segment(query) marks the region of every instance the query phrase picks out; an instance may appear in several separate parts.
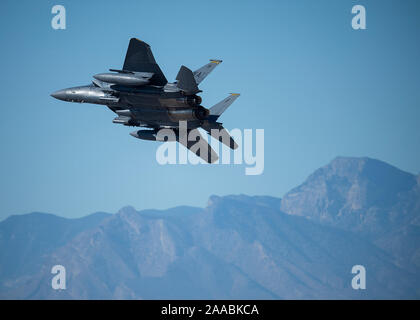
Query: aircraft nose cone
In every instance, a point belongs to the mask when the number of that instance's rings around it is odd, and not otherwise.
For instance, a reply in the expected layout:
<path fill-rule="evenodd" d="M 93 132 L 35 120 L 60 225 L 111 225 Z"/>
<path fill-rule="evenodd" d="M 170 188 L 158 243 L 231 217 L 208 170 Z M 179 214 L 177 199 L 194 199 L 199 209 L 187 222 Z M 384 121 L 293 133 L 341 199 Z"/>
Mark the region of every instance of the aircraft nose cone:
<path fill-rule="evenodd" d="M 59 90 L 57 91 L 52 93 L 51 96 L 57 99 L 61 100 L 65 100 L 66 96 L 66 91 L 64 90 Z"/>

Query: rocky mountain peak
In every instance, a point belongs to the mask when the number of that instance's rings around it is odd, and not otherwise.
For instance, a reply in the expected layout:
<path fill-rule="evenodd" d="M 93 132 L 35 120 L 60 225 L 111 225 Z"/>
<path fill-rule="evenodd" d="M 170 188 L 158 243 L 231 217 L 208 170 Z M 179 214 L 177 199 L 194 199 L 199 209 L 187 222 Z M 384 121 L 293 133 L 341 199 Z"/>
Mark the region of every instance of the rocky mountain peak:
<path fill-rule="evenodd" d="M 343 157 L 337 157 L 327 165 L 317 170 L 307 178 L 305 182 L 285 195 L 281 204 L 281 208 L 284 212 L 295 215 L 299 215 L 337 225 L 344 225 L 362 229 L 370 229 L 374 225 L 375 229 L 387 229 L 386 224 L 390 222 L 385 211 L 389 212 L 392 207 L 396 205 L 402 195 L 411 191 L 417 184 L 415 176 L 386 163 L 381 161 L 369 158 Z"/>
<path fill-rule="evenodd" d="M 136 209 L 132 206 L 123 206 L 117 213 L 117 215 L 126 216 L 127 214 L 127 216 L 135 214 L 137 214 L 137 213 Z"/>

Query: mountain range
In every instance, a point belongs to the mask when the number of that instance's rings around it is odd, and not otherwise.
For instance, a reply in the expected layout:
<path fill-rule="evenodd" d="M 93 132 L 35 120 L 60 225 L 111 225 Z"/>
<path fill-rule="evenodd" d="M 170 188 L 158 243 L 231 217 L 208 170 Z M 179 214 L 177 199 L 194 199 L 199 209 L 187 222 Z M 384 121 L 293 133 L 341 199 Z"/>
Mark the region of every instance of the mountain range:
<path fill-rule="evenodd" d="M 137 211 L 132 207 L 125 207 L 113 214 L 99 212 L 77 219 L 68 219 L 45 213 L 34 213 L 11 216 L 0 223 L 0 299 L 420 299 L 420 177 L 400 170 L 384 162 L 368 158 L 339 157 L 312 174 L 299 186 L 286 193 L 282 199 L 268 196 L 249 196 L 243 195 L 211 196 L 205 208 L 182 206 L 164 210 L 147 210 Z M 66 290 L 54 290 L 51 286 L 51 267 L 62 264 L 66 270 Z M 353 265 L 363 265 L 366 271 L 366 290 L 352 289 Z"/>

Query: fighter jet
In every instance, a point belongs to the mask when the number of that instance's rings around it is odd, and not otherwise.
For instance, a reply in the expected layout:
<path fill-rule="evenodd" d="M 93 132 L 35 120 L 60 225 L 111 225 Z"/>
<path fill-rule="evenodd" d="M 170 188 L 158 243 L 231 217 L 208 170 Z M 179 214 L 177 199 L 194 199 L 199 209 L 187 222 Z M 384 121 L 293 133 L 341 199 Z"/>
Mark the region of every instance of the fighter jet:
<path fill-rule="evenodd" d="M 233 93 L 209 109 L 201 106 L 202 100 L 197 94 L 203 91 L 197 87 L 222 61 L 211 59 L 209 63 L 194 71 L 182 65 L 176 77 L 176 81 L 169 83 L 155 60 L 149 45 L 138 39 L 132 38 L 129 43 L 122 69 L 109 69 L 110 72 L 97 74 L 93 76 L 92 84 L 64 89 L 55 92 L 50 95 L 57 99 L 70 102 L 87 103 L 105 105 L 117 115 L 113 120 L 114 123 L 143 128 L 130 133 L 134 137 L 139 139 L 157 141 L 167 141 L 168 137 L 163 139 L 158 133 L 160 129 L 167 128 L 172 129 L 175 134 L 175 139 L 207 162 L 212 163 L 218 160 L 218 156 L 202 136 L 197 129 L 202 128 L 209 134 L 232 149 L 239 147 L 218 120 L 224 111 L 238 98 L 239 94 Z M 191 130 L 195 130 L 193 142 L 188 139 Z M 180 124 L 186 124 L 185 130 L 180 129 Z"/>

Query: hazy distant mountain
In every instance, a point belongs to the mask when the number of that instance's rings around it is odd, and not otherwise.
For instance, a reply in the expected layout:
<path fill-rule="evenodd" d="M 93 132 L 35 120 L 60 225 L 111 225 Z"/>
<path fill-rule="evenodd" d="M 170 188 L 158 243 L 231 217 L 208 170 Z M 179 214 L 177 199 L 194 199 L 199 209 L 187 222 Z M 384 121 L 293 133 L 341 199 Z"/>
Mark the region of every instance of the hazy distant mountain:
<path fill-rule="evenodd" d="M 420 179 L 382 162 L 366 158 L 338 158 L 313 174 L 300 186 L 289 192 L 284 198 L 236 196 L 211 196 L 206 208 L 179 207 L 167 210 L 145 210 L 139 212 L 128 206 L 113 215 L 97 214 L 74 220 L 43 214 L 13 216 L 0 223 L 0 297 L 26 299 L 111 299 L 115 298 L 136 299 L 208 298 L 215 299 L 294 299 L 403 298 L 418 299 L 420 295 L 420 228 Z M 67 290 L 56 291 L 51 288 L 51 267 L 56 264 L 65 265 L 67 273 Z M 351 286 L 351 267 L 357 264 L 365 265 L 367 273 L 367 290 L 353 290 Z"/>
<path fill-rule="evenodd" d="M 286 213 L 303 216 L 349 230 L 360 231 L 368 235 L 375 235 L 383 233 L 393 228 L 397 225 L 402 225 L 413 219 L 419 213 L 420 195 L 419 185 L 416 176 L 402 171 L 381 161 L 367 158 L 337 158 L 329 164 L 317 170 L 301 185 L 287 193 L 282 200 L 281 209 Z"/>
<path fill-rule="evenodd" d="M 12 216 L 8 218 L 0 223 L 0 298 L 3 291 L 8 287 L 14 287 L 17 285 L 16 281 L 23 281 L 31 278 L 33 274 L 39 273 L 40 269 L 47 258 L 52 252 L 72 239 L 78 234 L 88 229 L 95 227 L 105 218 L 112 215 L 105 213 L 95 213 L 79 219 L 67 219 L 50 214 L 36 212 L 29 214 Z"/>
<path fill-rule="evenodd" d="M 281 210 L 292 215 L 299 215 L 324 224 L 355 232 L 368 238 L 380 247 L 393 254 L 397 264 L 405 267 L 420 275 L 420 177 L 402 171 L 392 166 L 380 161 L 368 158 L 341 158 L 334 160 L 328 165 L 317 170 L 301 185 L 287 193 L 282 200 Z"/>

